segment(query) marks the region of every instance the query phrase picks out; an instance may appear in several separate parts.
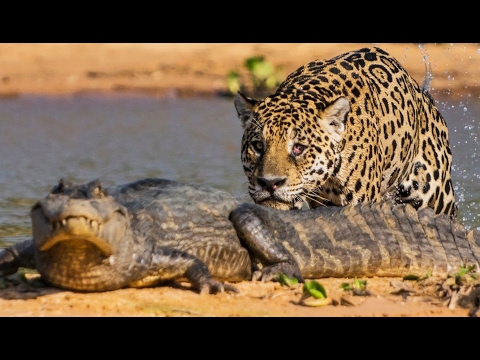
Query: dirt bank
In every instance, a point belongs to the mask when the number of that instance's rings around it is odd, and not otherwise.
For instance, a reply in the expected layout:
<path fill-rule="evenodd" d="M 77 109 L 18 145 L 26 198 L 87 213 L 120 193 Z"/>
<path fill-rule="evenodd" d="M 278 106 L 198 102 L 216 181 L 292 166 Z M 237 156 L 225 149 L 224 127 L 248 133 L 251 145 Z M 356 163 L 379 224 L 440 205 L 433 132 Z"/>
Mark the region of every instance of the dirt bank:
<path fill-rule="evenodd" d="M 146 44 L 0 44 L 0 95 L 7 96 L 30 93 L 37 94 L 71 94 L 88 91 L 149 93 L 160 96 L 210 96 L 226 90 L 226 76 L 231 69 L 246 75 L 244 60 L 255 55 L 262 55 L 273 65 L 282 69 L 281 73 L 285 76 L 306 62 L 319 58 L 328 58 L 346 51 L 373 45 L 352 43 L 302 44 L 298 43 L 252 44 L 188 43 Z M 420 84 L 425 74 L 424 56 L 431 64 L 434 77 L 431 92 L 433 96 L 470 97 L 479 95 L 480 56 L 477 44 L 427 44 L 421 47 L 416 44 L 387 43 L 378 45 L 397 58 Z"/>
<path fill-rule="evenodd" d="M 344 283 L 352 284 L 354 279 L 320 279 L 319 281 L 326 289 L 330 305 L 315 307 L 300 305 L 299 301 L 303 293 L 301 284 L 290 288 L 275 282 L 245 282 L 234 284 L 240 293 L 198 294 L 190 290 L 188 283 L 141 289 L 127 289 L 98 293 L 78 293 L 50 288 L 35 288 L 22 282 L 14 286 L 10 281 L 7 288 L 0 290 L 0 316 L 52 316 L 120 316 L 137 317 L 154 316 L 239 317 L 377 317 L 422 317 L 426 316 L 447 317 L 468 317 L 471 307 L 448 306 L 448 302 L 431 296 L 429 291 L 416 287 L 415 283 L 393 278 L 369 278 L 367 282 L 367 293 L 356 295 L 339 287 Z"/>

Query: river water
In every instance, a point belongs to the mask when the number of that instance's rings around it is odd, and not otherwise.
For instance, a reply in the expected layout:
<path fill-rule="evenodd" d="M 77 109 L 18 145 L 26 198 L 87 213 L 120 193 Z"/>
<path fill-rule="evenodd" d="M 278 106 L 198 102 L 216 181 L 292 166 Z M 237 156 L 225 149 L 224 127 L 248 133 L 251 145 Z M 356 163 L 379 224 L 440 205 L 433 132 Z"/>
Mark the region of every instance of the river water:
<path fill-rule="evenodd" d="M 240 159 L 240 145 L 242 130 L 231 98 L 160 98 L 141 96 L 76 95 L 56 97 L 24 96 L 13 99 L 0 99 L 0 247 L 31 237 L 29 210 L 34 202 L 47 194 L 61 177 L 80 184 L 99 178 L 106 185 L 120 184 L 148 177 L 163 177 L 182 181 L 205 184 L 224 189 L 248 201 L 247 186 Z M 439 101 L 438 105 L 448 124 L 453 155 L 453 178 L 459 210 L 459 220 L 468 227 L 480 227 L 480 122 L 476 114 L 480 114 L 480 100 L 470 99 L 466 101 Z"/>

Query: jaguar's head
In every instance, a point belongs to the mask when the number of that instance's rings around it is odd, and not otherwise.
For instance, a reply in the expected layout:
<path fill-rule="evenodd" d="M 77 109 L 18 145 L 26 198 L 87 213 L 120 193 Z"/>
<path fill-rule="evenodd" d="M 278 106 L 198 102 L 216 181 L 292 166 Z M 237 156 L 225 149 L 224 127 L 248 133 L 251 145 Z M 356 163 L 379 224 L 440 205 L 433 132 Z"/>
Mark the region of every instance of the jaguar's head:
<path fill-rule="evenodd" d="M 248 191 L 255 203 L 279 209 L 300 209 L 305 201 L 311 207 L 316 207 L 324 203 L 325 199 L 320 198 L 318 194 L 325 183 L 338 172 L 340 151 L 343 143 L 342 136 L 345 130 L 346 115 L 350 110 L 349 101 L 344 97 L 339 97 L 332 102 L 326 103 L 306 93 L 300 93 L 293 89 L 290 93 L 281 92 L 267 97 L 260 101 L 253 100 L 238 92 L 234 100 L 235 107 L 244 130 L 242 141 L 241 155 L 244 171 L 249 181 Z"/>

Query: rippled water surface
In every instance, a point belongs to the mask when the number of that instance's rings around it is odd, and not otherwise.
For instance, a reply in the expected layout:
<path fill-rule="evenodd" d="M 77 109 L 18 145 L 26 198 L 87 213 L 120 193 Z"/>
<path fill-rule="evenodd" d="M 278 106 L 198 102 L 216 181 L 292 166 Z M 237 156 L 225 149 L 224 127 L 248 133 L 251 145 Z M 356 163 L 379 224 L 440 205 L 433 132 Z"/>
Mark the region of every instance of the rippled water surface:
<path fill-rule="evenodd" d="M 0 246 L 29 238 L 31 234 L 29 212 L 31 205 L 38 199 L 45 196 L 61 177 L 76 182 L 85 182 L 99 178 L 106 185 L 120 184 L 146 177 L 163 177 L 183 181 L 206 184 L 224 189 L 249 201 L 246 191 L 247 187 L 240 160 L 240 145 L 242 130 L 236 115 L 232 99 L 225 98 L 161 99 L 149 97 L 103 96 L 84 95 L 71 97 L 43 97 L 25 96 L 15 99 L 0 99 L 0 122 L 1 126 L 0 145 Z M 453 154 L 453 179 L 460 212 L 460 220 L 469 227 L 480 227 L 480 165 L 479 124 L 480 102 L 471 100 L 465 103 L 442 101 L 437 103 L 448 123 Z"/>

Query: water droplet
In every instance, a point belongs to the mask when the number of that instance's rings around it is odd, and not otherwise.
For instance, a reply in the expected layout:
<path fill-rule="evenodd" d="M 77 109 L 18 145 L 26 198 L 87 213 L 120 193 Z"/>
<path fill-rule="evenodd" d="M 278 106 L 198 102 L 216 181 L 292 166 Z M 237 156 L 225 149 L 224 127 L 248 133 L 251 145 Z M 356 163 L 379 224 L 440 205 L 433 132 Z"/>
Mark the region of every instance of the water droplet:
<path fill-rule="evenodd" d="M 467 107 L 464 107 L 463 110 L 464 112 L 468 111 Z"/>

